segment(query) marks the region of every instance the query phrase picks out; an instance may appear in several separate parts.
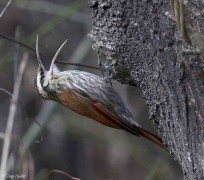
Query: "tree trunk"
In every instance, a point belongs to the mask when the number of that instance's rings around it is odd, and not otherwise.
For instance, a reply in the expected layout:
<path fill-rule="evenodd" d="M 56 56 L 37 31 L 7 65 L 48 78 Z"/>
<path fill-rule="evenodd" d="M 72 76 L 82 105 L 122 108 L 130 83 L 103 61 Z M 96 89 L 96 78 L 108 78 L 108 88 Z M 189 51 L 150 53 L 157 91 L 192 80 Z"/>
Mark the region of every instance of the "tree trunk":
<path fill-rule="evenodd" d="M 197 1 L 185 1 L 184 7 L 184 15 L 185 29 L 189 42 L 181 35 L 170 5 L 170 1 L 156 0 L 148 1 L 150 0 L 91 0 L 89 4 L 93 12 L 93 23 L 94 27 L 90 35 L 94 39 L 93 48 L 104 55 L 110 64 L 114 64 L 114 71 L 113 78 L 123 83 L 129 84 L 141 88 L 145 100 L 148 106 L 150 118 L 153 122 L 155 127 L 174 158 L 178 160 L 183 170 L 185 180 L 204 179 L 204 109 L 204 86 L 203 55 L 203 38 L 204 30 L 203 11 L 204 3 Z M 186 46 L 186 42 L 192 45 L 196 51 L 201 50 L 200 55 L 189 55 L 182 53 L 182 47 Z"/>

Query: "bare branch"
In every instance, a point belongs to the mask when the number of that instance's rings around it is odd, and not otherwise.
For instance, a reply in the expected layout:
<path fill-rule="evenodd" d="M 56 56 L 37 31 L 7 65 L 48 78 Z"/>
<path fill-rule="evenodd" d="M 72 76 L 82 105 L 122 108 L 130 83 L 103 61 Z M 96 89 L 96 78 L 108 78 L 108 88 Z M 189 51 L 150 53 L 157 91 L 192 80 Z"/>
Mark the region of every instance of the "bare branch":
<path fill-rule="evenodd" d="M 0 18 L 1 18 L 5 12 L 6 10 L 13 0 L 9 0 L 2 12 L 1 11 Z"/>
<path fill-rule="evenodd" d="M 36 52 L 35 48 L 33 48 L 25 44 L 14 39 L 10 37 L 6 36 L 5 35 L 0 33 L 0 37 L 7 40 L 15 43 L 20 45 L 21 46 L 30 50 L 34 52 L 35 53 Z"/>
<path fill-rule="evenodd" d="M 18 44 L 23 47 L 30 50 L 31 51 L 35 53 L 36 53 L 36 49 L 29 46 L 10 37 L 4 35 L 0 33 L 0 37 L 7 40 L 15 43 Z M 61 64 L 63 64 L 82 67 L 98 70 L 100 70 L 100 68 L 94 66 L 82 64 L 80 63 L 71 63 L 69 62 L 56 60 L 56 63 Z M 40 51 L 39 54 L 43 57 L 45 57 L 45 55 L 43 55 Z"/>
<path fill-rule="evenodd" d="M 43 133 L 41 124 L 37 121 L 38 120 L 33 119 L 35 123 L 39 126 L 41 131 L 40 136 L 40 140 L 36 140 L 36 143 L 41 143 L 43 140 Z M 17 103 L 21 106 L 24 111 L 26 115 L 26 119 L 29 120 L 30 118 L 25 107 L 24 106 L 19 99 L 18 101 L 17 99 Z M 0 88 L 0 92 L 1 91 L 5 93 L 11 97 L 12 99 L 13 95 L 13 94 L 7 90 L 3 88 Z M 4 133 L 0 133 L 0 139 L 3 139 L 4 137 Z"/>
<path fill-rule="evenodd" d="M 72 63 L 64 61 L 61 61 L 57 60 L 56 63 L 61 64 L 70 65 L 82 67 L 93 69 L 98 70 L 100 70 L 100 68 L 94 66 L 82 64 L 80 63 Z"/>
<path fill-rule="evenodd" d="M 63 171 L 54 169 L 54 170 L 49 171 L 49 172 L 48 176 L 46 180 L 49 180 L 49 176 L 50 177 L 52 173 L 56 173 L 61 174 L 68 177 L 69 179 L 74 180 L 81 180 L 81 179 L 74 177 L 73 177 L 69 174 Z"/>
<path fill-rule="evenodd" d="M 23 56 L 20 66 L 18 75 L 16 79 L 16 81 L 14 85 L 13 97 L 12 98 L 9 110 L 9 114 L 8 117 L 6 130 L 3 145 L 3 147 L 1 159 L 1 165 L 0 174 L 2 175 L 1 180 L 5 180 L 6 176 L 4 176 L 6 173 L 7 162 L 9 153 L 10 145 L 11 141 L 11 137 L 14 121 L 16 110 L 16 106 L 19 95 L 21 85 L 23 74 L 24 71 L 29 57 L 28 53 L 24 53 Z"/>

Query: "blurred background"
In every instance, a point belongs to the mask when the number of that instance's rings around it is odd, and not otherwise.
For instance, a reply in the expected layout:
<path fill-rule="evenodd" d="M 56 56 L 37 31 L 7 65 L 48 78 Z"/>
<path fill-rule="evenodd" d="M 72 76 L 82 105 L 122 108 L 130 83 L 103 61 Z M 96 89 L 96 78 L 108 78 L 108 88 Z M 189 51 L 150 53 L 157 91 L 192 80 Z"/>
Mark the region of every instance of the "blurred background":
<path fill-rule="evenodd" d="M 26 174 L 22 179 L 35 180 L 41 180 L 46 179 L 50 170 L 60 170 L 68 173 L 83 180 L 130 180 L 134 179 L 143 180 L 179 180 L 183 179 L 181 169 L 177 162 L 166 152 L 160 148 L 144 139 L 136 137 L 126 132 L 109 128 L 102 125 L 90 119 L 86 118 L 74 113 L 57 103 L 46 101 L 39 97 L 34 88 L 34 80 L 36 75 L 37 67 L 36 57 L 35 53 L 13 42 L 0 38 L 0 87 L 12 92 L 18 71 L 19 66 L 24 52 L 29 52 L 29 60 L 27 64 L 20 90 L 19 100 L 13 126 L 11 146 L 10 147 L 8 165 L 10 174 Z M 86 0 L 14 0 L 0 19 L 0 34 L 17 40 L 24 43 L 29 46 L 35 48 L 35 44 L 37 33 L 39 36 L 39 47 L 42 54 L 42 60 L 46 68 L 49 67 L 51 60 L 59 46 L 68 38 L 68 42 L 62 50 L 58 59 L 69 62 L 79 63 L 87 65 L 97 66 L 97 53 L 91 49 L 91 43 L 92 39 L 87 36 L 92 27 L 91 11 Z M 140 120 L 141 125 L 146 129 L 156 133 L 153 128 L 151 123 L 148 119 L 148 111 L 139 89 L 125 85 L 122 85 L 114 81 L 113 85 L 115 89 L 121 96 L 128 107 L 136 119 Z M 11 97 L 5 93 L 0 91 L 0 152 L 2 153 L 3 140 L 7 122 Z M 58 66 L 61 70 L 78 69 L 101 75 L 100 71 L 87 68 L 67 65 L 59 65 Z M 53 172 L 49 179 L 56 180 L 63 180 L 68 178 L 61 174 Z M 0 0 L 0 13 L 3 9 L 9 0 Z M 40 140 L 42 135 L 43 139 L 40 143 L 35 142 Z M 35 122 L 36 120 L 40 126 Z"/>

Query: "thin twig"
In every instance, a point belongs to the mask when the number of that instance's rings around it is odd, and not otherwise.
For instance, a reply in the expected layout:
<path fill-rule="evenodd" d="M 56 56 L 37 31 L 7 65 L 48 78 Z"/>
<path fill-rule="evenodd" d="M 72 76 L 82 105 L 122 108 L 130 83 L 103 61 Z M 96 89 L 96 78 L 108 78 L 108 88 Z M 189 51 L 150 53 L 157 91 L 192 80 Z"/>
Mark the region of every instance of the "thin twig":
<path fill-rule="evenodd" d="M 48 176 L 46 180 L 50 180 L 49 179 L 52 173 L 56 173 L 61 174 L 68 177 L 69 179 L 74 180 L 81 180 L 79 178 L 73 177 L 69 174 L 63 171 L 54 169 L 55 170 L 50 170 Z"/>
<path fill-rule="evenodd" d="M 0 92 L 1 91 L 12 97 L 13 97 L 13 94 L 7 90 L 3 88 L 0 88 Z"/>
<path fill-rule="evenodd" d="M 32 120 L 39 126 L 41 131 L 40 132 L 40 139 L 35 141 L 37 142 L 35 143 L 41 143 L 43 140 L 43 133 L 41 124 L 36 120 L 34 119 Z M 32 119 L 29 117 L 29 116 L 25 107 L 20 100 L 17 100 L 17 102 L 24 111 L 24 112 L 26 115 L 26 120 Z M 0 88 L 0 92 L 1 91 L 5 93 L 11 97 L 12 99 L 13 95 L 13 94 L 7 90 L 3 88 Z M 1 137 L 4 137 L 4 135 L 2 136 L 0 132 L 0 140 L 1 138 L 4 139 Z"/>
<path fill-rule="evenodd" d="M 4 35 L 0 33 L 0 37 L 7 40 L 15 43 L 18 44 L 23 47 L 30 50 L 31 51 L 35 53 L 36 53 L 36 52 L 35 48 L 33 48 L 27 45 L 12 38 Z M 100 68 L 94 66 L 81 64 L 82 63 L 71 63 L 69 62 L 56 60 L 56 63 L 61 64 L 71 65 L 76 66 L 84 67 L 97 70 L 100 70 Z M 45 55 L 43 55 L 40 51 L 40 56 L 45 57 Z"/>
<path fill-rule="evenodd" d="M 9 111 L 8 119 L 7 121 L 7 125 L 5 133 L 5 138 L 4 138 L 2 154 L 1 159 L 1 168 L 0 170 L 1 180 L 5 180 L 6 176 L 5 177 L 7 170 L 6 171 L 7 165 L 7 163 L 9 152 L 11 140 L 11 136 L 13 127 L 16 110 L 16 106 L 19 95 L 21 85 L 23 74 L 24 71 L 29 57 L 28 53 L 24 53 L 23 56 L 20 66 L 18 75 L 15 82 L 14 87 L 13 95 L 10 106 Z"/>
<path fill-rule="evenodd" d="M 100 70 L 100 68 L 94 66 L 88 65 L 77 63 L 72 63 L 64 61 L 61 61 L 57 60 L 56 63 L 61 64 L 70 65 L 82 67 L 93 69 L 98 70 Z"/>
<path fill-rule="evenodd" d="M 2 12 L 1 11 L 0 18 L 1 18 L 6 10 L 13 0 L 9 0 Z"/>
<path fill-rule="evenodd" d="M 25 44 L 14 39 L 10 37 L 6 36 L 5 35 L 0 33 L 0 37 L 7 40 L 15 43 L 20 45 L 21 46 L 26 48 L 34 52 L 35 52 L 35 48 L 33 48 Z M 40 54 L 41 54 L 41 53 L 40 52 Z"/>

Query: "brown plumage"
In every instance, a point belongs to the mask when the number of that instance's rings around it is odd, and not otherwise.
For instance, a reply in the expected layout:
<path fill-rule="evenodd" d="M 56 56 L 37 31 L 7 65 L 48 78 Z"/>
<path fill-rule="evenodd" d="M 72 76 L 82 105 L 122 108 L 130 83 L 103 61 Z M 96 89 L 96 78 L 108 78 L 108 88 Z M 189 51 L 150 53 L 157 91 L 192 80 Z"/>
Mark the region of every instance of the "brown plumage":
<path fill-rule="evenodd" d="M 38 71 L 35 83 L 39 95 L 48 100 L 53 100 L 58 102 L 68 108 L 77 113 L 95 120 L 100 123 L 113 128 L 122 129 L 131 133 L 137 136 L 142 136 L 163 148 L 165 148 L 162 142 L 161 138 L 146 130 L 140 127 L 140 125 L 133 119 L 131 114 L 124 104 L 120 97 L 110 84 L 110 83 L 98 76 L 87 72 L 74 70 L 67 71 L 61 72 L 54 67 L 54 63 L 57 56 L 61 49 L 65 43 L 61 46 L 55 55 L 52 61 L 49 72 L 45 70 L 40 59 L 38 48 L 38 40 L 37 38 L 36 46 L 37 58 L 39 65 Z"/>

